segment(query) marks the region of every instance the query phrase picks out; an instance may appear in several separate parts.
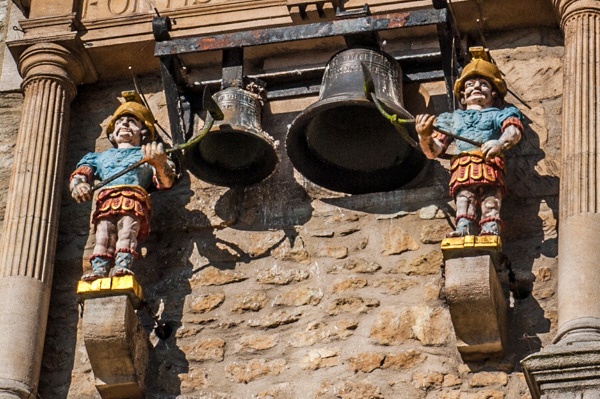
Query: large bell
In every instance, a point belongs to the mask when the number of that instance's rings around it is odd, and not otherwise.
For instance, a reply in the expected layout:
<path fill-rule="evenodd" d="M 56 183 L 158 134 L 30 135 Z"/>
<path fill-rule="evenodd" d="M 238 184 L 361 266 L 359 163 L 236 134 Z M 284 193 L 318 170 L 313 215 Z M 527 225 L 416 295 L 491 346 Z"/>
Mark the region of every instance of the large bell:
<path fill-rule="evenodd" d="M 262 108 L 260 99 L 257 94 L 238 87 L 229 87 L 214 94 L 213 98 L 222 111 L 224 116 L 223 120 L 215 122 L 212 128 L 186 156 L 190 170 L 200 178 L 210 183 L 226 186 L 248 185 L 260 182 L 272 174 L 276 167 L 279 160 L 273 138 L 261 128 L 261 114 Z"/>
<path fill-rule="evenodd" d="M 364 92 L 365 81 L 363 68 L 367 68 L 373 79 L 375 93 L 387 112 L 404 119 L 413 117 L 404 108 L 402 100 L 402 72 L 398 63 L 387 54 L 368 48 L 350 48 L 342 51 L 333 56 L 327 65 L 322 81 L 319 99 L 296 117 L 289 128 L 286 140 L 286 149 L 292 164 L 306 178 L 323 187 L 336 191 L 355 194 L 395 190 L 411 181 L 422 169 L 426 158 L 412 146 L 376 108 L 373 102 L 368 100 Z M 412 125 L 408 130 L 415 141 L 416 134 Z"/>

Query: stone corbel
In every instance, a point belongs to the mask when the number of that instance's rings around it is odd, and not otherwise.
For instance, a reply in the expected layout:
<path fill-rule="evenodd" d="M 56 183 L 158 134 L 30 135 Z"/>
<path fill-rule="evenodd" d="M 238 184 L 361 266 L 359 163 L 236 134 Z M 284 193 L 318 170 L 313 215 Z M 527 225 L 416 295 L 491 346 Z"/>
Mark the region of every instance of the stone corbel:
<path fill-rule="evenodd" d="M 287 0 L 287 5 L 291 18 L 295 23 L 304 22 L 312 22 L 320 20 L 333 20 L 335 16 L 336 8 L 338 5 L 338 0 L 319 1 L 303 0 Z"/>
<path fill-rule="evenodd" d="M 144 399 L 145 379 L 150 345 L 148 336 L 141 325 L 134 308 L 139 308 L 142 301 L 142 290 L 132 275 L 123 277 L 103 278 L 90 283 L 80 281 L 77 290 L 78 295 L 84 306 L 82 326 L 83 338 L 94 376 L 96 388 L 103 399 Z"/>
<path fill-rule="evenodd" d="M 457 348 L 464 361 L 479 361 L 503 356 L 506 348 L 507 336 L 507 297 L 500 281 L 505 280 L 501 255 L 501 245 L 500 238 L 496 236 L 467 236 L 458 238 L 448 238 L 441 243 L 445 264 L 445 293 L 457 341 Z"/>

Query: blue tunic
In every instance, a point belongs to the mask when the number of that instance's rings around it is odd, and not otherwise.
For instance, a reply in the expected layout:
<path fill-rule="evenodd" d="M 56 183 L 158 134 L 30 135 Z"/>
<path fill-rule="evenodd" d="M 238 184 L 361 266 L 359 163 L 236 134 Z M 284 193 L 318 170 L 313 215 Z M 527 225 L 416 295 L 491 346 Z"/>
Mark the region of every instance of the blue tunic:
<path fill-rule="evenodd" d="M 94 177 L 100 180 L 104 180 L 139 161 L 144 157 L 140 147 L 124 148 L 125 149 L 113 148 L 99 153 L 93 152 L 86 154 L 77 165 L 77 168 L 84 166 L 90 167 L 94 173 Z M 123 185 L 135 185 L 140 186 L 146 189 L 152 185 L 153 179 L 153 169 L 147 162 L 139 167 L 131 171 L 109 183 L 104 187 L 109 187 Z"/>
<path fill-rule="evenodd" d="M 493 107 L 480 110 L 457 110 L 453 112 L 441 113 L 433 126 L 457 135 L 484 143 L 490 140 L 495 140 L 499 139 L 502 133 L 502 125 L 505 120 L 512 117 L 522 120 L 522 115 L 518 109 L 513 106 L 509 106 L 501 110 L 497 108 Z M 457 139 L 457 147 L 460 152 L 466 152 L 478 149 L 478 147 Z"/>

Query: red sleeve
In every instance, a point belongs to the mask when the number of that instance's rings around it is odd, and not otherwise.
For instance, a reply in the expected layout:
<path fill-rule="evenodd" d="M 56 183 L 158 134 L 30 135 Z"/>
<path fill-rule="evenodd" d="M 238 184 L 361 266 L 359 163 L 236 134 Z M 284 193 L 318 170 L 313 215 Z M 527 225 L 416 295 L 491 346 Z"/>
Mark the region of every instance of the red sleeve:
<path fill-rule="evenodd" d="M 83 175 L 86 179 L 86 183 L 91 183 L 93 180 L 93 176 L 94 174 L 92 168 L 88 166 L 84 165 L 79 167 L 70 175 L 69 181 L 71 181 L 75 175 Z"/>
<path fill-rule="evenodd" d="M 513 126 L 517 127 L 520 131 L 522 133 L 524 129 L 522 124 L 520 120 L 516 117 L 509 117 L 503 122 L 502 127 L 502 131 L 503 131 L 509 126 Z"/>
<path fill-rule="evenodd" d="M 439 140 L 442 144 L 442 153 L 445 153 L 453 139 L 440 132 L 434 130 L 434 133 L 432 134 L 432 138 Z"/>

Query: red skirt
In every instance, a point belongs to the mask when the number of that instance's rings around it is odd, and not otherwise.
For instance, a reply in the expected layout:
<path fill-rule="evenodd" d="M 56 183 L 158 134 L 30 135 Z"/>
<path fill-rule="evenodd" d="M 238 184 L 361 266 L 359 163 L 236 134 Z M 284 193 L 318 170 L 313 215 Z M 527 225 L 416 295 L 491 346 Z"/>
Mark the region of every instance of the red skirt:
<path fill-rule="evenodd" d="M 451 177 L 449 185 L 451 197 L 462 187 L 478 185 L 490 186 L 500 188 L 504 194 L 506 190 L 505 185 L 505 162 L 503 156 L 496 156 L 487 162 L 479 151 L 467 153 L 461 153 L 453 157 L 451 161 Z"/>
<path fill-rule="evenodd" d="M 151 209 L 149 195 L 142 187 L 136 186 L 115 186 L 101 190 L 96 200 L 96 208 L 92 220 L 94 224 L 103 219 L 113 219 L 113 218 L 127 215 L 135 218 L 139 221 L 140 227 L 137 237 L 139 241 L 143 241 L 148 235 L 150 231 L 150 227 Z"/>

